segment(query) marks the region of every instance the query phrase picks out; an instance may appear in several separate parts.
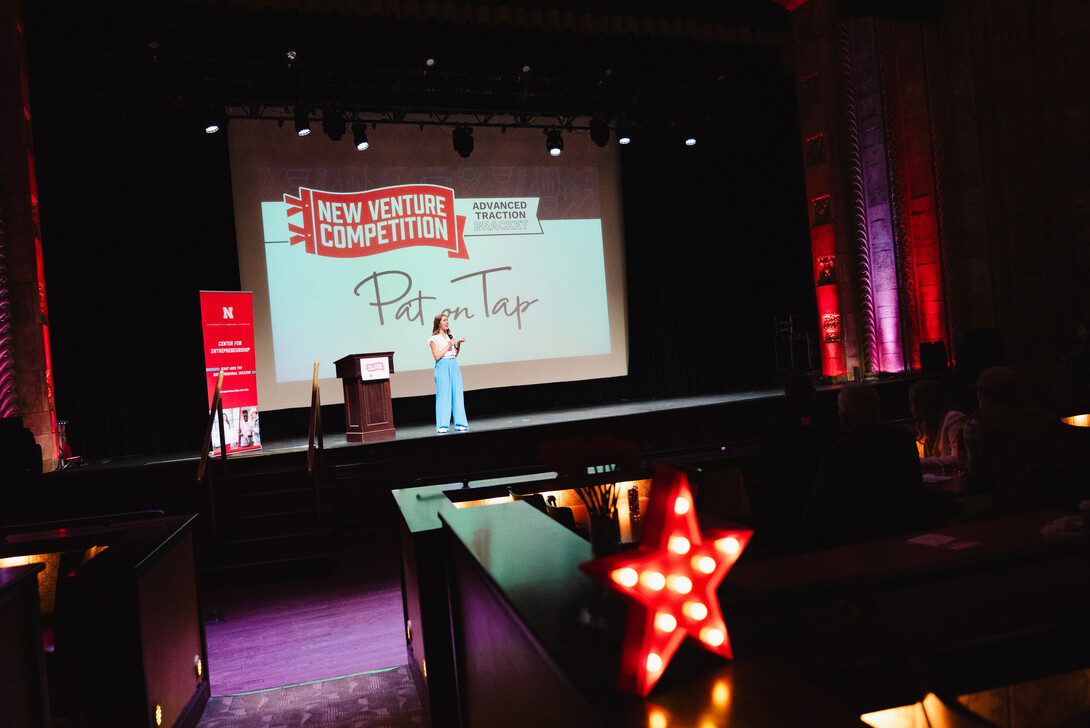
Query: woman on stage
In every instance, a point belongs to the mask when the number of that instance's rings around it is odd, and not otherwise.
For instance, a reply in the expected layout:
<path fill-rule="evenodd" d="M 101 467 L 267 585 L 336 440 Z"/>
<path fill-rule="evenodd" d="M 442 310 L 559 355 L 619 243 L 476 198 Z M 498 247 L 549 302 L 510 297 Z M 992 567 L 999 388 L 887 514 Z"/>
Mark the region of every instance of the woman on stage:
<path fill-rule="evenodd" d="M 468 430 L 464 404 L 461 373 L 457 361 L 460 345 L 465 342 L 465 337 L 455 339 L 449 329 L 448 315 L 441 314 L 436 316 L 433 322 L 433 334 L 429 340 L 432 355 L 435 360 L 434 374 L 436 386 L 436 399 L 435 406 L 437 433 L 446 434 L 453 417 L 455 431 L 464 432 Z"/>

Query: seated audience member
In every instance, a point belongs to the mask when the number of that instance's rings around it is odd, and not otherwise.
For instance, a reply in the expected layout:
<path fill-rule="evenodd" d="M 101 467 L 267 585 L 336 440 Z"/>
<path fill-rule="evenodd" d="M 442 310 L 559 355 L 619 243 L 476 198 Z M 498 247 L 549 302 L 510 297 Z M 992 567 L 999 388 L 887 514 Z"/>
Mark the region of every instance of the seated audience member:
<path fill-rule="evenodd" d="M 826 450 L 822 458 L 809 500 L 808 530 L 814 546 L 825 547 L 876 540 L 925 529 L 929 525 L 920 462 L 912 433 L 905 427 L 880 422 L 880 397 L 870 385 L 854 382 L 845 386 L 838 395 L 838 413 L 846 435 Z"/>
<path fill-rule="evenodd" d="M 952 406 L 949 394 L 939 382 L 928 379 L 915 382 L 909 389 L 909 402 L 911 412 L 916 424 L 917 442 L 921 444 L 921 467 L 925 473 L 955 472 L 958 459 L 958 438 L 967 418 L 965 414 Z"/>
<path fill-rule="evenodd" d="M 820 403 L 810 372 L 794 372 L 786 373 L 783 386 L 786 408 L 767 423 L 761 438 L 758 468 L 747 492 L 751 503 L 756 546 L 767 553 L 789 553 L 806 545 L 802 541 L 806 504 L 823 452 L 843 434 L 831 401 L 827 404 Z"/>
<path fill-rule="evenodd" d="M 1023 512 L 1033 507 L 1029 475 L 1031 465 L 1052 463 L 1058 454 L 1060 421 L 1055 416 L 1041 408 L 1021 402 L 1015 370 L 999 365 L 982 370 L 975 385 L 978 407 L 968 418 L 963 431 L 966 454 L 967 477 L 978 487 L 993 490 L 997 514 Z"/>
<path fill-rule="evenodd" d="M 37 491 L 42 481 L 43 459 L 42 450 L 30 429 L 24 426 L 20 416 L 0 417 L 0 524 L 18 523 L 30 518 Z"/>

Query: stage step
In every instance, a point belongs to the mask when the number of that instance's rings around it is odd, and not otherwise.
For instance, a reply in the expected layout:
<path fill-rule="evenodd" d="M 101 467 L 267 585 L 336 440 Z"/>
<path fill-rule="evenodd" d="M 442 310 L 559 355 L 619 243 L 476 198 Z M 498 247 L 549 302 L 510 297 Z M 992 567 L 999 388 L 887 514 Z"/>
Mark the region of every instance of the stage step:
<path fill-rule="evenodd" d="M 202 574 L 207 584 L 227 586 L 237 583 L 258 583 L 263 580 L 303 577 L 322 572 L 326 565 L 335 562 L 338 550 L 337 509 L 328 488 L 317 492 L 312 475 L 303 466 L 262 472 L 219 473 L 208 483 L 214 511 L 214 525 L 211 511 L 205 521 L 206 529 L 200 550 Z"/>
<path fill-rule="evenodd" d="M 215 513 L 217 520 L 222 521 L 275 514 L 293 511 L 300 512 L 316 510 L 315 490 L 309 488 L 252 494 L 243 496 L 217 497 L 215 503 Z"/>
<path fill-rule="evenodd" d="M 201 570 L 207 584 L 226 586 L 238 581 L 253 583 L 264 578 L 294 578 L 319 574 L 337 561 L 338 539 L 334 529 L 324 529 L 257 538 L 209 543 L 201 549 Z"/>
<path fill-rule="evenodd" d="M 224 517 L 217 511 L 217 530 L 221 538 L 228 540 L 245 540 L 280 534 L 303 531 L 318 531 L 334 523 L 335 512 L 333 508 L 326 507 L 319 511 L 312 506 L 304 510 L 290 510 L 250 515 L 248 514 L 230 517 Z"/>
<path fill-rule="evenodd" d="M 242 497 L 248 495 L 295 490 L 311 485 L 311 475 L 302 467 L 294 467 L 263 471 L 220 473 L 211 478 L 211 486 L 217 497 Z"/>

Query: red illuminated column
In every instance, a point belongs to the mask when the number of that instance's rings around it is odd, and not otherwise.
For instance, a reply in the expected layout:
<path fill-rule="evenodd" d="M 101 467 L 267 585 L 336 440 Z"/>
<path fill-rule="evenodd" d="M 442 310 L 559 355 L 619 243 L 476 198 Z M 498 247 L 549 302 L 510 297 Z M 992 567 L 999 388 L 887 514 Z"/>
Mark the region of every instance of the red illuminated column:
<path fill-rule="evenodd" d="M 791 13 L 796 39 L 794 46 L 798 81 L 797 90 L 802 138 L 805 181 L 808 207 L 822 375 L 829 377 L 843 377 L 849 370 L 849 363 L 858 357 L 855 316 L 851 298 L 854 268 L 846 254 L 850 247 L 846 239 L 850 226 L 847 214 L 845 186 L 845 156 L 840 81 L 836 56 L 838 15 L 835 2 L 810 0 L 799 5 Z"/>
<path fill-rule="evenodd" d="M 943 294 L 942 267 L 937 220 L 934 208 L 934 197 L 929 195 L 913 200 L 912 238 L 919 337 L 920 343 L 946 341 L 946 315 Z"/>
<path fill-rule="evenodd" d="M 832 222 L 831 201 L 827 195 L 811 200 L 811 242 L 814 266 L 816 299 L 819 322 L 820 349 L 823 375 L 833 377 L 844 375 L 847 371 L 837 280 L 837 263 L 835 234 Z"/>
<path fill-rule="evenodd" d="M 0 237 L 6 270 L 6 285 L 0 293 L 9 314 L 0 326 L 0 409 L 3 416 L 19 416 L 42 448 L 43 471 L 54 470 L 60 457 L 56 420 L 39 220 L 26 69 L 20 14 L 21 3 L 0 3 L 0 171 L 0 223 L 3 233 Z"/>

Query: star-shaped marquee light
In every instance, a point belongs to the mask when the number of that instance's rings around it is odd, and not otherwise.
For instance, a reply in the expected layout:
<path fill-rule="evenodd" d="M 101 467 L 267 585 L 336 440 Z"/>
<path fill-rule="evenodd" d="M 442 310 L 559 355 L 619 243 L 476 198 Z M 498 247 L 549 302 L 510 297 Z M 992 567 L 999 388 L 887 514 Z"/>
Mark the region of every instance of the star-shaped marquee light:
<path fill-rule="evenodd" d="M 697 523 L 691 490 L 683 472 L 660 468 L 654 473 L 641 544 L 636 549 L 582 563 L 580 568 L 597 581 L 628 596 L 630 602 L 618 679 L 618 689 L 646 696 L 661 676 L 685 637 L 692 635 L 704 648 L 732 659 L 732 651 L 716 593 L 718 587 L 753 535 L 749 530 L 711 529 L 701 532 Z"/>

